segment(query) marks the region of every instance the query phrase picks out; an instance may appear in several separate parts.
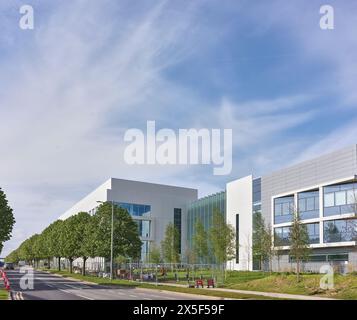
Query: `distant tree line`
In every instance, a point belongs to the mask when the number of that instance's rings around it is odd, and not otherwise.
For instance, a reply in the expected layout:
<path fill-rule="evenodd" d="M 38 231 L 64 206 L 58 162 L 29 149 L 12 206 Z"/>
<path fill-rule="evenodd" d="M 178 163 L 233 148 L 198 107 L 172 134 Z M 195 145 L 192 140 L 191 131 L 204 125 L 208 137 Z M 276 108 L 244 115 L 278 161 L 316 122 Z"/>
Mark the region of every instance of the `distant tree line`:
<path fill-rule="evenodd" d="M 6 260 L 11 262 L 26 261 L 34 265 L 41 260 L 48 260 L 48 266 L 51 259 L 55 258 L 58 259 L 58 268 L 61 268 L 60 259 L 64 258 L 68 259 L 70 272 L 72 272 L 73 262 L 76 258 L 83 258 L 83 264 L 82 272 L 85 273 L 85 265 L 88 258 L 101 257 L 109 259 L 111 250 L 111 223 L 112 205 L 109 201 L 99 206 L 95 214 L 91 215 L 86 212 L 81 212 L 64 220 L 57 220 L 50 225 L 40 234 L 36 234 L 27 239 L 15 250 L 6 257 Z M 126 210 L 118 206 L 114 205 L 114 225 L 113 254 L 115 258 L 120 256 L 135 259 L 140 259 L 142 241 L 139 238 L 138 228 L 137 224 Z"/>

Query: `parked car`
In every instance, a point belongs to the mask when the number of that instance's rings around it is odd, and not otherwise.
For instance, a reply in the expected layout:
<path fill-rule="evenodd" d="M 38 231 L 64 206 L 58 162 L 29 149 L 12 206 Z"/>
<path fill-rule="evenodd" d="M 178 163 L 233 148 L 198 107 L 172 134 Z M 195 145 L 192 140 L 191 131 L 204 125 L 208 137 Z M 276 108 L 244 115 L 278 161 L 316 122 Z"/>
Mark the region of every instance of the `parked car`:
<path fill-rule="evenodd" d="M 6 270 L 14 270 L 14 264 L 12 263 L 5 263 L 4 268 Z"/>

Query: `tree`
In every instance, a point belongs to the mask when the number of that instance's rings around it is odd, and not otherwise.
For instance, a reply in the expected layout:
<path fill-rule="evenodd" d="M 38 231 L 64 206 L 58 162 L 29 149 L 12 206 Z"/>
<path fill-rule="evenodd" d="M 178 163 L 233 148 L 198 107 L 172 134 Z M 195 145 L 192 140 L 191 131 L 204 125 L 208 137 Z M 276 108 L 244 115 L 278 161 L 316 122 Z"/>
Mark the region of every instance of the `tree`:
<path fill-rule="evenodd" d="M 87 240 L 88 232 L 86 232 L 86 227 L 91 217 L 87 212 L 79 212 L 78 214 L 74 215 L 63 221 L 62 232 L 61 236 L 63 245 L 63 256 L 69 260 L 70 266 L 70 274 L 73 270 L 73 261 L 75 258 L 82 257 L 83 259 L 83 269 L 85 269 L 85 263 L 88 257 L 85 245 L 84 245 Z"/>
<path fill-rule="evenodd" d="M 82 221 L 79 222 L 83 225 L 82 231 L 83 233 L 79 249 L 79 254 L 82 258 L 83 262 L 82 275 L 85 275 L 86 267 L 86 262 L 89 257 L 93 258 L 97 256 L 98 249 L 97 244 L 97 231 L 94 217 L 86 213 L 81 213 L 81 216 L 78 218 Z"/>
<path fill-rule="evenodd" d="M 65 223 L 61 220 L 57 220 L 47 227 L 44 231 L 46 239 L 46 243 L 50 257 L 56 257 L 58 262 L 58 269 L 60 272 L 61 268 L 61 259 L 64 255 L 63 250 L 63 244 L 65 240 L 62 236 L 63 224 Z"/>
<path fill-rule="evenodd" d="M 174 264 L 179 262 L 179 232 L 173 223 L 169 223 L 166 228 L 165 232 L 165 236 L 161 243 L 162 251 L 164 260 L 169 263 L 173 263 Z"/>
<path fill-rule="evenodd" d="M 195 233 L 193 237 L 193 251 L 199 262 L 206 261 L 208 260 L 208 235 L 204 228 L 203 224 L 197 219 L 196 218 L 195 227 L 194 225 L 195 231 Z"/>
<path fill-rule="evenodd" d="M 217 209 L 213 209 L 213 222 L 208 234 L 209 236 L 209 240 L 216 263 L 223 264 L 233 257 L 235 253 L 235 235 L 234 228 L 230 224 L 226 224 L 223 214 Z"/>
<path fill-rule="evenodd" d="M 309 237 L 306 224 L 302 224 L 299 212 L 295 211 L 293 223 L 291 227 L 289 236 L 290 246 L 290 255 L 294 258 L 296 262 L 296 266 L 297 280 L 299 283 L 300 279 L 300 266 L 302 261 L 307 260 L 310 251 L 309 246 Z"/>
<path fill-rule="evenodd" d="M 1 252 L 3 247 L 3 243 L 6 241 L 10 240 L 11 236 L 11 235 L 15 221 L 12 208 L 8 205 L 8 202 L 5 194 L 1 188 L 0 189 L 0 254 Z"/>
<path fill-rule="evenodd" d="M 266 225 L 264 223 L 263 234 L 263 238 L 262 249 L 263 255 L 269 262 L 269 268 L 270 274 L 273 270 L 273 261 L 275 255 L 276 257 L 276 250 L 275 250 L 273 238 L 271 225 L 270 224 Z"/>
<path fill-rule="evenodd" d="M 263 269 L 263 264 L 267 257 L 266 258 L 266 253 L 264 249 L 265 229 L 265 222 L 263 217 L 262 216 L 261 212 L 255 212 L 253 216 L 253 257 L 259 259 L 260 267 L 260 269 Z"/>
<path fill-rule="evenodd" d="M 161 255 L 160 248 L 154 244 L 151 244 L 150 248 L 149 259 L 150 263 L 159 264 L 161 260 Z"/>
<path fill-rule="evenodd" d="M 120 255 L 129 258 L 136 259 L 140 258 L 142 243 L 140 239 L 137 224 L 126 210 L 114 204 L 114 227 L 113 250 L 113 254 L 114 258 Z M 93 217 L 96 228 L 95 237 L 95 243 L 97 255 L 109 259 L 111 254 L 111 228 L 112 206 L 111 202 L 107 202 L 101 205 L 100 205 L 96 213 Z"/>

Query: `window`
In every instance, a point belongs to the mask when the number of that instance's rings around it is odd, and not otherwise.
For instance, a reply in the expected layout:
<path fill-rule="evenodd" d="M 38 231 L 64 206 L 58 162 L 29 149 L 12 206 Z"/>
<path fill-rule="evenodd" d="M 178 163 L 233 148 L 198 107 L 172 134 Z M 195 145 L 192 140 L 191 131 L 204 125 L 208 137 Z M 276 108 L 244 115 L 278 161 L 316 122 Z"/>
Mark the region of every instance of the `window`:
<path fill-rule="evenodd" d="M 278 227 L 280 228 L 275 228 L 274 233 L 274 245 L 277 246 L 286 246 L 290 245 L 290 238 L 289 240 L 290 232 L 290 227 Z"/>
<path fill-rule="evenodd" d="M 274 221 L 276 224 L 281 223 L 290 222 L 293 220 L 294 208 L 294 196 L 289 196 L 285 197 L 277 198 L 274 201 Z"/>
<path fill-rule="evenodd" d="M 148 259 L 149 254 L 150 250 L 150 242 L 148 241 L 142 241 L 141 254 L 141 260 L 143 261 L 147 261 Z"/>
<path fill-rule="evenodd" d="M 150 236 L 150 226 L 151 222 L 148 220 L 135 220 L 138 225 L 139 232 L 139 236 L 145 238 L 149 238 Z"/>
<path fill-rule="evenodd" d="M 325 194 L 324 199 L 324 206 L 327 207 L 333 207 L 335 205 L 334 200 L 334 193 L 328 193 L 330 194 Z"/>
<path fill-rule="evenodd" d="M 129 203 L 115 202 L 115 204 L 128 211 L 128 213 L 132 216 L 150 216 L 151 212 L 151 207 L 150 205 L 134 204 Z"/>
<path fill-rule="evenodd" d="M 337 185 L 324 187 L 324 216 L 339 215 L 349 213 L 355 213 L 357 206 L 356 207 L 357 197 L 357 183 L 346 183 Z"/>
<path fill-rule="evenodd" d="M 338 254 L 313 254 L 309 256 L 307 260 L 304 260 L 304 262 L 318 262 L 337 261 L 348 261 L 348 254 L 346 253 L 340 253 Z M 295 257 L 293 256 L 289 256 L 289 262 L 291 263 L 295 263 Z"/>
<path fill-rule="evenodd" d="M 320 239 L 319 223 L 314 223 L 310 224 L 306 224 L 309 238 L 309 243 L 312 244 L 319 243 Z"/>
<path fill-rule="evenodd" d="M 346 200 L 346 192 L 344 191 L 339 191 L 341 192 L 336 192 L 335 195 L 335 205 L 338 206 L 345 205 L 347 203 Z"/>
<path fill-rule="evenodd" d="M 236 214 L 236 262 L 238 265 L 239 261 L 239 214 Z"/>
<path fill-rule="evenodd" d="M 313 191 L 303 192 L 298 194 L 298 208 L 301 220 L 317 218 L 319 217 L 319 193 L 318 189 Z"/>
<path fill-rule="evenodd" d="M 324 242 L 327 243 L 339 242 L 350 241 L 357 241 L 357 219 L 350 220 L 340 220 L 324 221 Z"/>
<path fill-rule="evenodd" d="M 174 211 L 174 225 L 178 231 L 179 235 L 179 238 L 177 244 L 178 248 L 177 248 L 179 253 L 181 254 L 181 226 L 182 220 L 181 222 L 182 216 L 182 210 L 179 208 L 175 208 Z"/>

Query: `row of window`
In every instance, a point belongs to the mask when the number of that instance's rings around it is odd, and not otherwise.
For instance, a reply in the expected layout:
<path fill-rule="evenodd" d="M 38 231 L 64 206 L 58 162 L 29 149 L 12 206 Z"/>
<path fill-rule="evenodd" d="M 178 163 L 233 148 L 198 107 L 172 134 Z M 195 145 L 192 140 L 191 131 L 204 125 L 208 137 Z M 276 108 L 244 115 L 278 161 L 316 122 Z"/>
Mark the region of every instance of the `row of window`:
<path fill-rule="evenodd" d="M 309 256 L 306 262 L 326 262 L 343 261 L 347 261 L 349 260 L 348 255 L 348 253 L 337 253 L 335 254 L 317 254 L 309 255 Z M 293 263 L 296 261 L 294 256 L 289 256 L 289 262 Z"/>
<path fill-rule="evenodd" d="M 324 236 L 323 243 L 330 243 L 350 241 L 357 241 L 357 219 L 353 219 L 351 220 L 335 220 L 327 221 L 323 222 L 323 229 L 324 227 L 323 236 Z M 279 227 L 274 229 L 274 242 L 275 246 L 290 246 L 290 233 L 291 227 Z M 319 223 L 304 224 L 306 226 L 310 244 L 320 243 L 320 232 Z"/>
<path fill-rule="evenodd" d="M 115 202 L 115 204 L 123 208 L 124 209 L 126 209 L 131 216 L 149 216 L 151 213 L 151 207 L 152 206 L 148 205 L 135 204 L 131 203 Z"/>
<path fill-rule="evenodd" d="M 357 213 L 357 183 L 345 183 L 337 185 L 325 187 L 323 189 L 323 215 L 328 216 L 339 215 L 349 213 Z M 298 193 L 297 205 L 298 204 L 297 210 L 299 213 L 302 220 L 317 218 L 319 217 L 319 190 L 313 190 L 311 191 Z M 274 223 L 276 224 L 292 222 L 294 217 L 295 206 L 294 195 L 282 197 L 274 199 Z"/>

